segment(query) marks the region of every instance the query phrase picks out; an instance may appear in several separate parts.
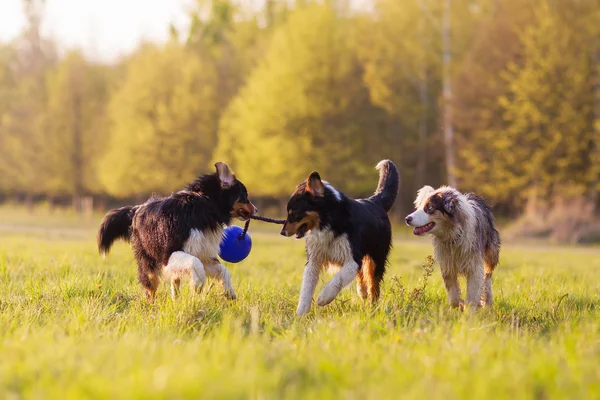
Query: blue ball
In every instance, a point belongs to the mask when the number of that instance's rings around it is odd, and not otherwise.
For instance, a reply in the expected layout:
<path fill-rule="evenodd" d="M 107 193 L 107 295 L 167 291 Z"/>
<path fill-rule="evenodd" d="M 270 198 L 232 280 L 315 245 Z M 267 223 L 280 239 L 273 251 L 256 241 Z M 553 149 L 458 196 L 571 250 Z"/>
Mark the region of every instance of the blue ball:
<path fill-rule="evenodd" d="M 223 238 L 220 245 L 220 251 L 219 256 L 225 261 L 232 263 L 236 263 L 245 259 L 250 253 L 252 246 L 252 241 L 248 233 L 240 240 L 240 236 L 243 232 L 243 228 L 235 225 L 225 227 Z"/>

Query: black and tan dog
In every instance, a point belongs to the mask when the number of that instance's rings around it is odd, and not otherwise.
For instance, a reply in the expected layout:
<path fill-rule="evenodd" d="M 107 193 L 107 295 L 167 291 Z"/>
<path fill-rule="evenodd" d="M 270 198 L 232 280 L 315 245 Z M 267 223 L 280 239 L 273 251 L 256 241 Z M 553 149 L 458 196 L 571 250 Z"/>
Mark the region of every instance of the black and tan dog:
<path fill-rule="evenodd" d="M 229 299 L 236 297 L 228 270 L 217 259 L 224 226 L 229 225 L 234 217 L 247 221 L 257 210 L 249 200 L 246 188 L 235 176 L 226 164 L 220 162 L 215 164 L 216 173 L 201 176 L 183 190 L 164 198 L 151 198 L 144 204 L 120 208 L 107 213 L 99 229 L 98 236 L 98 246 L 103 255 L 107 253 L 116 239 L 130 241 L 137 261 L 139 281 L 146 291 L 149 300 L 154 299 L 161 275 L 170 280 L 173 297 L 177 294 L 181 277 L 190 277 L 192 285 L 196 291 L 201 291 L 207 275 L 221 282 Z"/>
<path fill-rule="evenodd" d="M 321 271 L 329 266 L 338 270 L 334 277 L 322 290 L 317 299 L 317 304 L 321 306 L 329 304 L 345 286 L 349 285 L 356 276 L 358 292 L 360 296 L 374 302 L 379 298 L 381 282 L 385 272 L 387 259 L 392 244 L 391 225 L 387 213 L 391 208 L 397 196 L 399 185 L 399 175 L 395 166 L 390 160 L 383 160 L 377 166 L 380 175 L 377 189 L 374 195 L 367 199 L 355 200 L 347 197 L 321 178 L 317 172 L 313 172 L 306 181 L 298 185 L 287 205 L 288 214 L 286 222 L 280 233 L 285 236 L 306 237 L 306 248 L 308 260 L 305 268 L 297 314 L 304 315 L 309 311 Z"/>

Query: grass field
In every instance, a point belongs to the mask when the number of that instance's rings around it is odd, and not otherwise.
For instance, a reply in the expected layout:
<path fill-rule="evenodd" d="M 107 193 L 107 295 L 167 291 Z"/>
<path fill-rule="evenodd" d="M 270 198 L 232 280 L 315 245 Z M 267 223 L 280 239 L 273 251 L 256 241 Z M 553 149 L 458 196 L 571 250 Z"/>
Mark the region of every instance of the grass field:
<path fill-rule="evenodd" d="M 96 220 L 81 221 L 65 215 L 21 217 L 16 210 L 0 211 L 0 398 L 187 398 L 262 399 L 279 398 L 408 399 L 456 398 L 567 399 L 600 398 L 600 249 L 504 246 L 495 281 L 496 307 L 473 315 L 448 308 L 437 265 L 429 278 L 423 266 L 432 249 L 427 239 L 396 241 L 380 302 L 375 308 L 359 301 L 353 285 L 326 308 L 314 308 L 306 318 L 294 317 L 305 257 L 302 242 L 278 236 L 278 227 L 255 223 L 251 229 L 255 248 L 247 260 L 230 268 L 239 299 L 226 301 L 217 286 L 209 287 L 201 296 L 193 296 L 185 287 L 181 297 L 173 303 L 166 284 L 161 286 L 156 303 L 147 304 L 137 283 L 135 266 L 129 247 L 120 243 L 104 261 L 98 256 L 94 239 Z M 408 228 L 398 227 L 402 239 Z"/>

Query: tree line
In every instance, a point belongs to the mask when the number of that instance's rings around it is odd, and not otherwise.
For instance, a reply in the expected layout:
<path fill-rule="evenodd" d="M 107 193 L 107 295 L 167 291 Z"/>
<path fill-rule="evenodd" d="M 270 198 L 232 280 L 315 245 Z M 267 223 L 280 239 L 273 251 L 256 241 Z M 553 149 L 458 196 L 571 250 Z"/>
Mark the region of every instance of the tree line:
<path fill-rule="evenodd" d="M 77 49 L 61 54 L 53 41 L 39 33 L 44 10 L 41 0 L 26 1 L 27 28 L 13 42 L 0 44 L 0 193 L 6 198 L 80 198 L 84 196 L 133 198 L 174 191 L 200 172 L 207 171 L 215 160 L 226 160 L 256 197 L 283 199 L 314 169 L 349 195 L 369 195 L 377 181 L 374 166 L 381 158 L 391 158 L 399 167 L 402 181 L 398 207 L 408 210 L 418 187 L 451 183 L 464 191 L 475 191 L 489 199 L 500 213 L 514 215 L 551 209 L 580 200 L 593 212 L 598 206 L 600 162 L 600 8 L 596 0 L 376 0 L 359 3 L 345 0 L 263 1 L 260 8 L 241 0 L 198 0 L 187 31 L 171 28 L 171 39 L 163 44 L 143 43 L 129 55 L 112 64 L 96 62 Z"/>

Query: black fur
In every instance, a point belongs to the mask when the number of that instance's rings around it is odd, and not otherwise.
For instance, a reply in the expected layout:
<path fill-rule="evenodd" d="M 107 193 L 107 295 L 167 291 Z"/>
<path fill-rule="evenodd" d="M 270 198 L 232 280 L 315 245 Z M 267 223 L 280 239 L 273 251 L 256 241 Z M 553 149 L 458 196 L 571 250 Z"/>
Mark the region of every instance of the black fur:
<path fill-rule="evenodd" d="M 157 278 L 173 252 L 182 250 L 193 228 L 201 232 L 215 230 L 231 223 L 234 206 L 240 206 L 244 211 L 252 209 L 245 217 L 252 215 L 255 209 L 248 199 L 246 187 L 232 175 L 233 182 L 225 186 L 217 173 L 202 176 L 187 186 L 186 190 L 181 191 L 164 198 L 151 198 L 146 203 L 133 207 L 126 207 L 111 211 L 105 216 L 98 233 L 98 244 L 101 251 L 108 252 L 114 240 L 119 239 L 130 240 L 138 266 L 139 279 L 141 284 L 152 293 L 156 290 Z"/>
<path fill-rule="evenodd" d="M 385 210 L 389 212 L 393 205 L 397 196 L 399 189 L 399 183 L 400 183 L 398 170 L 392 161 L 388 160 L 384 160 L 377 164 L 377 169 L 379 170 L 380 174 L 378 185 L 374 195 L 370 198 L 375 201 L 378 201 Z"/>
<path fill-rule="evenodd" d="M 311 179 L 320 181 L 320 176 L 316 173 L 311 174 L 306 182 L 300 184 L 288 202 L 288 218 L 281 233 L 286 235 L 287 224 L 296 226 L 300 223 L 296 230 L 296 238 L 302 238 L 310 228 L 307 224 L 301 223 L 311 211 L 318 213 L 319 230 L 331 230 L 335 237 L 347 235 L 354 261 L 362 268 L 365 257 L 370 257 L 375 264 L 374 275 L 375 284 L 378 286 L 385 273 L 387 258 L 392 246 L 392 238 L 391 225 L 387 212 L 391 208 L 396 197 L 399 185 L 399 176 L 395 166 L 389 159 L 379 163 L 380 177 L 378 187 L 374 195 L 367 199 L 353 200 L 338 191 L 340 199 L 336 198 L 336 191 L 327 185 L 323 186 L 324 192 L 322 196 L 315 196 L 311 189 Z M 307 251 L 309 258 L 311 249 L 307 247 Z"/>
<path fill-rule="evenodd" d="M 97 237 L 99 251 L 103 254 L 107 254 L 112 246 L 113 242 L 118 239 L 121 239 L 129 242 L 131 234 L 131 225 L 137 206 L 128 206 L 112 210 L 105 216 L 100 226 Z"/>

